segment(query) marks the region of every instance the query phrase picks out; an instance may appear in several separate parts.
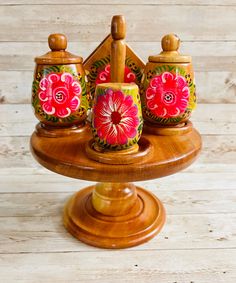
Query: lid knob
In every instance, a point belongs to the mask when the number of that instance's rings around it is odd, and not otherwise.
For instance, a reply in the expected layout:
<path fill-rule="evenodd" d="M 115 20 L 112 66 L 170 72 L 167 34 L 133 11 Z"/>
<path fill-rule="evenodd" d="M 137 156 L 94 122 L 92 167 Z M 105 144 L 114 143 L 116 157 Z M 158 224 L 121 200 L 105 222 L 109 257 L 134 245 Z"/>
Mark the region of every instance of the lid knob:
<path fill-rule="evenodd" d="M 163 51 L 166 52 L 174 51 L 178 51 L 180 44 L 180 40 L 178 36 L 174 34 L 167 34 L 169 35 L 165 35 L 162 39 L 161 43 Z"/>
<path fill-rule="evenodd" d="M 173 34 L 168 34 L 163 37 L 161 42 L 162 48 L 163 50 L 157 55 L 149 56 L 149 62 L 162 63 L 191 63 L 191 56 L 187 55 L 180 54 L 178 50 L 180 45 L 180 41 L 179 37 L 175 34 L 171 33 Z"/>
<path fill-rule="evenodd" d="M 62 50 L 64 51 L 67 47 L 67 39 L 65 35 L 63 34 L 50 34 L 48 38 L 48 42 L 49 46 L 52 51 L 62 51 Z"/>

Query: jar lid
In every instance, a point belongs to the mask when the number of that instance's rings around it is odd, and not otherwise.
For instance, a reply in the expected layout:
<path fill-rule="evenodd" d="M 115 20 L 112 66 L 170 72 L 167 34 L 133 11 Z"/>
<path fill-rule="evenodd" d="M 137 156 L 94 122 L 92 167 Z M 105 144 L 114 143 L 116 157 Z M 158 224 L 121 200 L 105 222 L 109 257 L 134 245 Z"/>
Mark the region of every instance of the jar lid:
<path fill-rule="evenodd" d="M 180 40 L 178 36 L 174 34 L 168 34 L 163 37 L 161 43 L 163 51 L 160 54 L 151 56 L 148 57 L 149 62 L 156 62 L 175 63 L 190 63 L 191 61 L 191 56 L 185 55 L 181 55 L 178 51 L 180 44 Z"/>
<path fill-rule="evenodd" d="M 35 58 L 35 62 L 38 64 L 42 65 L 49 65 L 60 64 L 58 65 L 69 64 L 81 63 L 83 62 L 83 58 L 79 56 L 74 55 L 66 51 L 65 51 L 67 47 L 67 39 L 65 35 L 61 34 L 50 34 L 48 38 L 48 43 L 51 50 L 45 54 L 41 56 Z"/>

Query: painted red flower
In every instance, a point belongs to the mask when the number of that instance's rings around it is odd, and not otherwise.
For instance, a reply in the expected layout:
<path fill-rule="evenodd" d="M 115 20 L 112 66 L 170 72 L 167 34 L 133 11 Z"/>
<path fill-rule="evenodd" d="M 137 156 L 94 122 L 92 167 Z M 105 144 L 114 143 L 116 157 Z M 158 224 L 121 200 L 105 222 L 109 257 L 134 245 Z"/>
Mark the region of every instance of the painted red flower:
<path fill-rule="evenodd" d="M 49 115 L 53 115 L 60 118 L 64 118 L 67 117 L 78 109 L 80 105 L 80 98 L 82 90 L 80 85 L 78 81 L 74 80 L 74 77 L 69 73 L 51 73 L 42 78 L 39 84 L 39 88 L 38 95 L 43 111 Z"/>
<path fill-rule="evenodd" d="M 111 81 L 110 74 L 110 64 L 107 64 L 105 68 L 98 73 L 95 83 L 97 84 L 95 85 L 102 83 L 107 83 Z M 130 83 L 135 82 L 136 78 L 136 76 L 126 65 L 125 67 L 124 78 L 124 82 L 126 83 Z"/>
<path fill-rule="evenodd" d="M 165 72 L 161 75 L 158 75 L 152 78 L 146 91 L 146 95 L 147 105 L 148 109 L 156 116 L 166 118 L 175 117 L 185 112 L 188 104 L 190 94 L 188 84 L 186 80 L 183 76 L 173 74 L 169 72 Z"/>
<path fill-rule="evenodd" d="M 97 131 L 98 137 L 106 142 L 111 145 L 123 145 L 127 143 L 129 138 L 134 138 L 137 133 L 137 126 L 139 125 L 138 110 L 137 106 L 134 103 L 131 95 L 125 96 L 122 91 L 115 91 L 108 89 L 105 94 L 98 97 L 97 102 L 93 110 L 94 115 L 93 124 L 94 127 Z"/>

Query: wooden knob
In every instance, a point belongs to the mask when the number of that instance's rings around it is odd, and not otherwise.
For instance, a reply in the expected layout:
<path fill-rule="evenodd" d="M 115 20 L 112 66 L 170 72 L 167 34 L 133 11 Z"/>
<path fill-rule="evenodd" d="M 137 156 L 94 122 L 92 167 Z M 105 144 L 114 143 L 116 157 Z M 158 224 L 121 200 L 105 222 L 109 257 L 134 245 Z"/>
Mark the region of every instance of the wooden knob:
<path fill-rule="evenodd" d="M 125 19 L 123 15 L 116 15 L 112 17 L 111 30 L 112 38 L 115 40 L 121 40 L 125 38 L 126 32 L 126 26 Z"/>
<path fill-rule="evenodd" d="M 63 34 L 51 34 L 48 38 L 48 42 L 49 46 L 52 51 L 61 51 L 66 49 L 67 47 L 67 39 L 65 35 Z"/>
<path fill-rule="evenodd" d="M 165 35 L 162 39 L 162 43 L 161 41 L 163 51 L 178 51 L 180 44 L 180 40 L 178 36 L 174 34 L 167 34 L 169 35 Z"/>

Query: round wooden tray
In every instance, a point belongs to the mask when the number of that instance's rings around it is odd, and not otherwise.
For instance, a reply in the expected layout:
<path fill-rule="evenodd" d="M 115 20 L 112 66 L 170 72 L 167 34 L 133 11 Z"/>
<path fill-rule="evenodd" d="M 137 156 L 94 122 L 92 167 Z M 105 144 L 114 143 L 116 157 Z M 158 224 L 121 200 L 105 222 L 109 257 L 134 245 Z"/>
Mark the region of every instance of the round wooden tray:
<path fill-rule="evenodd" d="M 92 134 L 87 124 L 78 135 L 65 136 L 53 138 L 38 135 L 35 131 L 31 138 L 31 152 L 39 163 L 48 169 L 55 172 L 69 177 L 92 181 L 107 182 L 129 182 L 153 179 L 169 175 L 177 172 L 189 166 L 197 157 L 201 149 L 201 136 L 194 128 L 190 131 L 180 135 L 163 136 L 153 135 L 144 132 L 143 137 L 150 142 L 152 146 L 149 153 L 149 158 L 125 166 L 121 164 L 115 165 L 100 163 L 89 158 L 86 153 L 85 147 L 87 142 L 92 139 Z M 116 153 L 113 154 L 115 159 Z"/>

